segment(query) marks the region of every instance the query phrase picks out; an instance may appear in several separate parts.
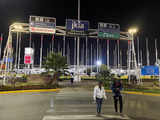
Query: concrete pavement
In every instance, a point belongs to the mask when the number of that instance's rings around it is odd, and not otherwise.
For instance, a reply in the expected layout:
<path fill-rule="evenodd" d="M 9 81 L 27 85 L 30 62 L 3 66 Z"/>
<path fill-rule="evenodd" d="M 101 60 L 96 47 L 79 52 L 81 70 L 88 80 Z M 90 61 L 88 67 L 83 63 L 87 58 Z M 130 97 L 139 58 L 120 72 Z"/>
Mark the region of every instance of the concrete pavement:
<path fill-rule="evenodd" d="M 71 88 L 65 88 L 61 89 L 58 93 L 53 92 L 27 93 L 22 93 L 4 94 L 0 94 L 0 120 L 61 120 L 96 120 L 121 120 L 125 119 L 130 120 L 159 120 L 160 116 L 159 112 L 160 110 L 160 105 L 159 103 L 160 97 L 156 96 L 135 95 L 131 94 L 125 94 L 123 95 L 124 103 L 124 114 L 127 116 L 122 117 L 118 114 L 114 113 L 112 94 L 111 93 L 107 93 L 108 99 L 104 102 L 102 110 L 103 116 L 101 117 L 97 117 L 95 116 L 96 112 L 96 106 L 93 102 L 92 93 L 93 91 L 89 90 L 89 89 L 77 87 L 75 88 L 69 87 Z"/>
<path fill-rule="evenodd" d="M 47 113 L 43 118 L 43 120 L 114 120 L 112 119 L 119 120 L 130 120 L 130 118 L 126 115 L 123 116 L 123 117 L 118 114 L 115 114 L 113 106 L 113 101 L 111 95 L 112 94 L 107 95 L 108 97 L 109 95 L 108 100 L 105 101 L 103 105 L 102 112 L 102 117 L 96 117 L 96 104 L 93 103 L 93 91 L 90 91 L 83 88 L 64 88 L 58 93 L 56 95 L 54 99 L 54 111 L 48 112 Z"/>

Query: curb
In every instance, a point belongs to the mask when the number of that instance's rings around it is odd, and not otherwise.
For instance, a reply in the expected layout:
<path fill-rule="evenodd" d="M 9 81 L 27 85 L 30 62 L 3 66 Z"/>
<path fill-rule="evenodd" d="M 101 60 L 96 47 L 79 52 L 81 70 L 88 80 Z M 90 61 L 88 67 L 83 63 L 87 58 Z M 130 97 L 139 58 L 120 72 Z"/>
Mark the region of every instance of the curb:
<path fill-rule="evenodd" d="M 0 94 L 4 94 L 17 93 L 24 93 L 37 92 L 57 92 L 61 89 L 39 89 L 37 90 L 23 90 L 9 91 L 1 91 Z"/>
<path fill-rule="evenodd" d="M 160 96 L 160 94 L 150 93 L 139 92 L 131 91 L 122 91 L 122 93 L 129 94 L 139 95 L 152 96 Z M 111 90 L 104 90 L 107 92 L 111 93 L 113 91 Z"/>

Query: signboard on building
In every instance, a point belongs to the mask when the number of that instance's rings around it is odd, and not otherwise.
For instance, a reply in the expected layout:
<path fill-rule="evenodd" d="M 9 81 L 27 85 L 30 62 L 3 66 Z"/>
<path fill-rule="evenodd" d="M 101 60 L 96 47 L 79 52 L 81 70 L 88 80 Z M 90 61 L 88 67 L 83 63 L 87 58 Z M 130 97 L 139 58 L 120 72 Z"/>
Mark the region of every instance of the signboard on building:
<path fill-rule="evenodd" d="M 107 38 L 108 39 L 120 39 L 120 25 L 118 24 L 104 23 L 98 23 L 98 37 L 103 39 Z"/>
<path fill-rule="evenodd" d="M 66 31 L 67 35 L 75 35 L 79 36 L 88 35 L 89 23 L 88 21 L 79 20 L 81 21 L 78 20 L 68 19 L 66 21 Z"/>
<path fill-rule="evenodd" d="M 56 18 L 48 17 L 34 16 L 30 16 L 29 24 L 29 28 L 30 32 L 38 33 L 51 34 L 55 34 L 56 30 Z"/>
<path fill-rule="evenodd" d="M 25 48 L 25 53 L 24 60 L 24 64 L 33 64 L 33 63 L 34 49 L 32 48 Z"/>
<path fill-rule="evenodd" d="M 144 75 L 159 75 L 159 67 L 157 66 L 144 66 L 141 70 L 141 74 Z"/>

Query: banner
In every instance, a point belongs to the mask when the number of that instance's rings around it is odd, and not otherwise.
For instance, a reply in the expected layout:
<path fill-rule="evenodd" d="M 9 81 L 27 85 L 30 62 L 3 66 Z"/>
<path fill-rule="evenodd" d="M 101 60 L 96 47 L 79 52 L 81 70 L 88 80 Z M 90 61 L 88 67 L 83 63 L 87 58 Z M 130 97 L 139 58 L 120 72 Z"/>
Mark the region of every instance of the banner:
<path fill-rule="evenodd" d="M 51 17 L 46 17 L 34 16 L 30 16 L 29 27 L 30 32 L 39 33 L 54 34 L 55 34 L 56 30 L 56 19 Z"/>
<path fill-rule="evenodd" d="M 141 68 L 141 74 L 144 75 L 159 75 L 159 67 L 157 66 L 143 66 L 145 67 Z"/>

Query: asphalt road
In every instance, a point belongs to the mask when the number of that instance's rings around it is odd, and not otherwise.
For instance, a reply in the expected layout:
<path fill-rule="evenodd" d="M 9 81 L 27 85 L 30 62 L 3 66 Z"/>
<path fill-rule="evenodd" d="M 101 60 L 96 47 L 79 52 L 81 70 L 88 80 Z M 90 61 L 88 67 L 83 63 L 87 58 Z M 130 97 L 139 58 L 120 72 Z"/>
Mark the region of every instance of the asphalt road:
<path fill-rule="evenodd" d="M 92 100 L 92 91 L 89 91 L 83 88 L 64 88 L 58 93 L 20 93 L 8 94 L 0 95 L 0 120 L 81 120 L 120 120 L 124 119 L 129 120 L 159 120 L 160 116 L 159 114 L 160 108 L 160 103 L 159 105 L 160 97 L 145 96 L 137 95 L 125 95 L 123 96 L 124 100 L 124 114 L 125 114 L 122 118 L 119 114 L 115 114 L 114 112 L 112 96 L 110 93 L 107 93 L 108 97 L 108 99 L 104 102 L 103 107 L 103 117 L 98 118 L 94 116 L 96 112 L 96 107 Z"/>
<path fill-rule="evenodd" d="M 12 94 L 8 94 L 0 95 L 0 120 L 42 120 L 42 119 L 45 114 L 45 113 L 49 108 L 50 104 L 50 100 L 51 96 L 55 95 L 55 93 L 16 93 Z"/>

